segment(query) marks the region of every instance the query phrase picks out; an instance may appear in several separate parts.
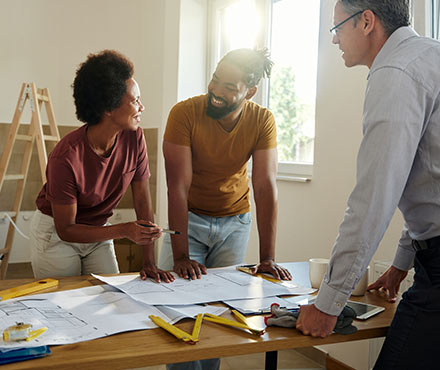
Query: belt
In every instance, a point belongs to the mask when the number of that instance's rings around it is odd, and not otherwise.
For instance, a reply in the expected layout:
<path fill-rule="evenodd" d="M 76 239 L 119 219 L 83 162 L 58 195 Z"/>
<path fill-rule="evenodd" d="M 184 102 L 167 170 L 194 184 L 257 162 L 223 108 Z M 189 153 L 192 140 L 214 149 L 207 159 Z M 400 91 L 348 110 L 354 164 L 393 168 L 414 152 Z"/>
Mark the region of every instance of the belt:
<path fill-rule="evenodd" d="M 416 252 L 422 250 L 431 249 L 436 247 L 440 247 L 440 236 L 438 236 L 425 240 L 412 240 L 412 245 L 414 249 Z"/>

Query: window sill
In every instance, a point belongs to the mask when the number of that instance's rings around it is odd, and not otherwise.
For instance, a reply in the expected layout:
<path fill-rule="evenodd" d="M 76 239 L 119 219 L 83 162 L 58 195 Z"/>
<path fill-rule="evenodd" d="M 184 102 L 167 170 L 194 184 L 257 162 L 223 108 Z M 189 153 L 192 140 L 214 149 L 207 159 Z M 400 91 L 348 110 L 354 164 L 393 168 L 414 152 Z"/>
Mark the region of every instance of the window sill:
<path fill-rule="evenodd" d="M 313 172 L 313 164 L 304 163 L 284 162 L 279 162 L 278 167 L 277 180 L 282 181 L 300 182 L 305 183 L 311 181 Z"/>
<path fill-rule="evenodd" d="M 277 174 L 277 178 L 276 176 L 277 181 L 281 181 L 296 182 L 306 183 L 311 182 L 312 178 L 299 175 L 283 174 Z"/>
<path fill-rule="evenodd" d="M 276 177 L 276 181 L 282 181 L 297 182 L 306 183 L 311 182 L 312 178 L 313 170 L 313 164 L 300 163 L 286 162 L 278 162 L 278 171 Z M 252 161 L 249 161 L 247 166 L 249 179 L 252 177 Z"/>

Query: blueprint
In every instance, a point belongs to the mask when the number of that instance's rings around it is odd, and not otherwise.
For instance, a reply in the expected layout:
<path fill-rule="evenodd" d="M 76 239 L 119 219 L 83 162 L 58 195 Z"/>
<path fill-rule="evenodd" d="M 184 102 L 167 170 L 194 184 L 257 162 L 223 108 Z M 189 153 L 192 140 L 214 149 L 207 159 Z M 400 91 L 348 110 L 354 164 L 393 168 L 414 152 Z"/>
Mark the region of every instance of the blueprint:
<path fill-rule="evenodd" d="M 152 314 L 161 317 L 168 322 L 174 323 L 185 317 L 192 317 L 200 313 L 210 313 L 218 315 L 224 312 L 227 308 L 208 306 L 162 307 L 155 307 L 138 302 L 132 299 L 127 295 L 109 286 L 101 285 L 86 288 L 29 296 L 8 300 L 0 303 L 0 332 L 18 322 L 32 324 L 32 330 L 36 330 L 42 327 L 48 327 L 47 331 L 32 341 L 4 342 L 0 337 L 0 350 L 47 345 L 54 345 L 74 343 L 98 338 L 126 331 L 157 328 L 157 326 L 147 317 Z"/>
<path fill-rule="evenodd" d="M 152 305 L 180 305 L 191 304 L 249 298 L 255 298 L 268 297 L 280 295 L 298 295 L 309 294 L 315 291 L 314 289 L 297 286 L 291 282 L 291 289 L 281 284 L 273 283 L 261 278 L 250 275 L 236 270 L 234 266 L 225 268 L 208 269 L 208 274 L 199 279 L 191 280 L 180 278 L 176 276 L 176 280 L 170 283 L 158 283 L 151 279 L 143 280 L 137 275 L 123 275 L 107 277 L 96 275 L 92 275 L 102 281 L 117 288 L 131 297 L 136 301 Z"/>

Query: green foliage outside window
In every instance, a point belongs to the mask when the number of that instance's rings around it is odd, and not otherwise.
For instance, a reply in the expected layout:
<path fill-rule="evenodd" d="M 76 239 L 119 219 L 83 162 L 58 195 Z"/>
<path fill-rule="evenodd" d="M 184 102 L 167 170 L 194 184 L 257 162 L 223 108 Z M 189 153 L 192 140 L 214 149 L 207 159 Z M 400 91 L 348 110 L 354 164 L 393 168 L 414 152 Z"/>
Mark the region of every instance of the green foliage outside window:
<path fill-rule="evenodd" d="M 274 115 L 277 126 L 278 148 L 278 160 L 290 162 L 295 161 L 301 162 L 303 157 L 302 153 L 307 145 L 313 141 L 313 137 L 308 136 L 306 132 L 304 123 L 313 120 L 314 107 L 300 101 L 295 92 L 295 75 L 291 66 L 284 66 L 278 67 L 274 66 L 270 82 L 270 109 Z"/>

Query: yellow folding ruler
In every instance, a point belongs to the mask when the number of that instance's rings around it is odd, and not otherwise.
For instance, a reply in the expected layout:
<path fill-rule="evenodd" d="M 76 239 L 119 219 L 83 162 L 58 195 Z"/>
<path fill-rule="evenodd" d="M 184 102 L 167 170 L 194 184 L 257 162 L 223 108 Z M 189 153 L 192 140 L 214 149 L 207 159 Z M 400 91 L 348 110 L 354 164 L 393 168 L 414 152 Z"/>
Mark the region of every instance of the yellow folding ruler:
<path fill-rule="evenodd" d="M 24 295 L 37 292 L 41 290 L 53 287 L 57 287 L 59 282 L 54 279 L 48 278 L 42 280 L 22 285 L 12 288 L 0 291 L 0 301 L 2 301 Z"/>
<path fill-rule="evenodd" d="M 264 334 L 265 330 L 253 327 L 249 324 L 244 316 L 236 310 L 232 310 L 232 312 L 239 322 L 218 316 L 210 314 L 205 314 L 204 320 L 212 322 L 219 324 L 233 327 L 248 330 L 253 334 L 260 336 Z"/>
<path fill-rule="evenodd" d="M 179 339 L 185 342 L 190 344 L 194 344 L 199 341 L 199 337 L 201 325 L 203 317 L 201 313 L 197 315 L 195 323 L 193 328 L 192 335 L 178 328 L 173 325 L 168 323 L 159 316 L 151 315 L 149 317 L 156 325 L 162 328 Z"/>

